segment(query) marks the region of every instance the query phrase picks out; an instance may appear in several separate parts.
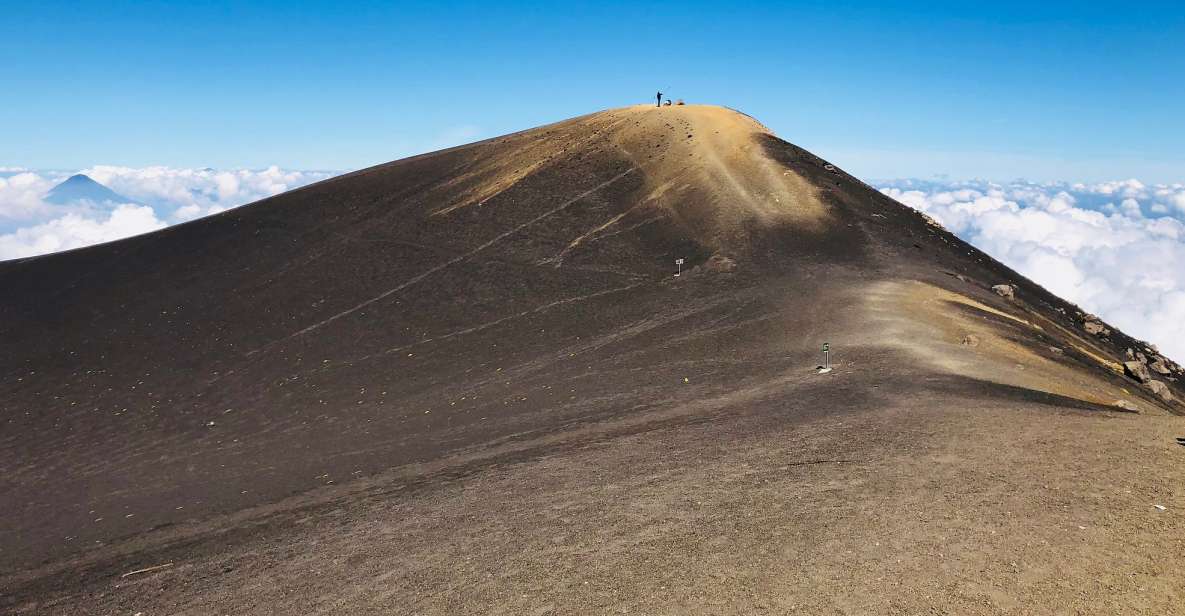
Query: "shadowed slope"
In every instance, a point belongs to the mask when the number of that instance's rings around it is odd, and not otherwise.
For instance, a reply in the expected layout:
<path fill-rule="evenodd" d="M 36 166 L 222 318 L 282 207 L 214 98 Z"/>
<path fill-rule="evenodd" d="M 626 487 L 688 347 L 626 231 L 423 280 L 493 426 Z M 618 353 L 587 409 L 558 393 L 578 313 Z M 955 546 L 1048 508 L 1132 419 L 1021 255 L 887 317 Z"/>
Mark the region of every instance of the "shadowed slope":
<path fill-rule="evenodd" d="M 835 347 L 843 395 L 778 419 L 791 423 L 874 407 L 873 383 L 917 383 L 914 395 L 1014 400 L 1017 390 L 1077 408 L 1106 409 L 1122 397 L 1153 413 L 1171 410 L 1113 368 L 1132 341 L 1116 332 L 1103 339 L 1083 333 L 1073 308 L 904 207 L 806 152 L 778 139 L 751 118 L 724 108 L 689 106 L 613 110 L 352 173 L 219 215 L 132 239 L 51 256 L 0 264 L 4 430 L 0 439 L 3 567 L 10 572 L 44 565 L 18 577 L 27 595 L 39 592 L 36 579 L 67 586 L 105 575 L 142 549 L 200 536 L 208 522 L 320 487 L 389 473 L 431 486 L 435 473 L 536 456 L 729 413 L 769 413 L 771 401 L 830 395 L 810 370 L 824 340 Z M 78 580 L 52 578 L 66 556 L 91 563 Z M 1017 300 L 1005 301 L 989 288 L 1015 282 Z M 687 275 L 672 278 L 675 258 L 687 258 Z M 979 346 L 960 344 L 971 333 Z"/>

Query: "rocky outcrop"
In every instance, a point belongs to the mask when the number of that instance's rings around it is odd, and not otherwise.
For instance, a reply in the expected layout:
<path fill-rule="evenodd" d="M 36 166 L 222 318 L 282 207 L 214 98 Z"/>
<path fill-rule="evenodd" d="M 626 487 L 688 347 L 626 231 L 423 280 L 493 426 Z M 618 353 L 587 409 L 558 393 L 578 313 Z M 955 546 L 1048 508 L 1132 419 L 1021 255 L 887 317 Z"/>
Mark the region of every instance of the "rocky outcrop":
<path fill-rule="evenodd" d="M 1153 380 L 1147 366 L 1139 361 L 1128 361 L 1123 363 L 1124 371 L 1126 375 L 1142 383 L 1146 383 Z"/>
<path fill-rule="evenodd" d="M 1150 390 L 1165 402 L 1173 402 L 1175 399 L 1169 387 L 1160 381 L 1152 380 L 1147 383 Z"/>

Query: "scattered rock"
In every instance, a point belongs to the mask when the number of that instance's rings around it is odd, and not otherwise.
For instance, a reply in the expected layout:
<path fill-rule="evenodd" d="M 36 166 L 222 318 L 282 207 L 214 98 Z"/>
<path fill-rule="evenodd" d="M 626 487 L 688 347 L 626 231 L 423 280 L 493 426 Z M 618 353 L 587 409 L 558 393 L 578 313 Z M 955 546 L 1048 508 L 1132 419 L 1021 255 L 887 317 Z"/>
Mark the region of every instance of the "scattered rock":
<path fill-rule="evenodd" d="M 1175 398 L 1167 385 L 1160 381 L 1154 380 L 1150 380 L 1147 384 L 1150 390 L 1165 402 L 1173 402 Z"/>
<path fill-rule="evenodd" d="M 1014 286 L 1009 284 L 1000 284 L 992 286 L 992 289 L 1000 296 L 1010 300 L 1015 298 L 1015 293 Z"/>
<path fill-rule="evenodd" d="M 1064 354 L 1065 350 L 1059 347 L 1053 346 L 1049 346 L 1049 350 L 1053 353 L 1058 354 Z"/>
<path fill-rule="evenodd" d="M 1126 400 L 1121 399 L 1115 401 L 1112 405 L 1116 407 L 1127 411 L 1139 413 L 1139 408 L 1132 403 Z"/>
<path fill-rule="evenodd" d="M 961 344 L 966 346 L 975 347 L 979 345 L 980 339 L 976 336 L 972 334 L 967 334 L 962 338 Z"/>
<path fill-rule="evenodd" d="M 1105 327 L 1102 323 L 1096 320 L 1088 320 L 1084 322 L 1083 326 L 1086 332 L 1095 335 L 1100 335 L 1105 336 L 1111 333 L 1109 329 Z"/>
<path fill-rule="evenodd" d="M 1123 363 L 1124 370 L 1125 374 L 1133 378 L 1142 383 L 1148 383 L 1151 379 L 1151 375 L 1146 365 L 1137 361 L 1128 361 Z"/>
<path fill-rule="evenodd" d="M 1152 506 L 1159 511 L 1165 511 L 1167 508 L 1165 506 L 1158 504 Z"/>

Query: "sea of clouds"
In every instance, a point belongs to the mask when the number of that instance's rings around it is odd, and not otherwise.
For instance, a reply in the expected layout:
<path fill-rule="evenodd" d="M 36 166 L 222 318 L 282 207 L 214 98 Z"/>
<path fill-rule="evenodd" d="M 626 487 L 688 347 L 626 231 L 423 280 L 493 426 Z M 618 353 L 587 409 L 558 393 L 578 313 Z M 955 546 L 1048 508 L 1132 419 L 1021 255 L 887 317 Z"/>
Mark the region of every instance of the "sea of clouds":
<path fill-rule="evenodd" d="M 1094 183 L 957 181 L 904 179 L 873 182 L 882 192 L 935 218 L 951 231 L 1045 287 L 1137 337 L 1157 344 L 1168 356 L 1185 361 L 1185 184 L 1145 184 L 1135 180 Z M 242 205 L 336 175 L 333 171 L 188 169 L 183 168 L 98 166 L 74 172 L 37 171 L 0 166 L 0 260 L 19 258 L 85 246 L 140 234 Z M 83 173 L 130 200 L 124 204 L 50 204 L 42 197 L 72 173 Z"/>
<path fill-rule="evenodd" d="M 984 181 L 894 180 L 873 182 L 884 194 L 932 216 L 952 232 L 1060 296 L 1103 318 L 1128 334 L 1152 342 L 1171 358 L 1185 361 L 1185 184 L 1147 184 L 1133 180 L 1087 183 L 1015 181 L 1003 184 Z"/>
<path fill-rule="evenodd" d="M 13 167 L 0 167 L 0 260 L 39 255 L 129 237 L 232 208 L 333 176 L 338 172 L 284 170 L 274 166 L 261 170 L 227 170 L 174 168 L 161 166 L 138 168 L 111 166 L 97 166 L 72 172 L 27 170 Z M 79 202 L 62 205 L 47 202 L 43 198 L 53 187 L 75 173 L 85 174 L 129 200 L 123 204 Z"/>

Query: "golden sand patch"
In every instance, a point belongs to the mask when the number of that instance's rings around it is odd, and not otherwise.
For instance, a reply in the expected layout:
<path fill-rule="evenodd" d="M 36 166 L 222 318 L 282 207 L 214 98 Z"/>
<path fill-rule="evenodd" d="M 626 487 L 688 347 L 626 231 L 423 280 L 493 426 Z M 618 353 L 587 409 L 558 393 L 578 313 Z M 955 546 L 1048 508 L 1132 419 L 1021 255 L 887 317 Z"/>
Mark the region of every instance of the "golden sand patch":
<path fill-rule="evenodd" d="M 643 172 L 650 190 L 647 200 L 655 207 L 664 209 L 713 249 L 734 254 L 744 253 L 749 247 L 748 235 L 753 228 L 789 224 L 807 231 L 821 229 L 828 219 L 828 210 L 808 181 L 767 156 L 757 136 L 772 134 L 768 129 L 748 116 L 723 107 L 690 105 L 666 107 L 637 106 L 606 113 L 625 119 L 611 135 L 612 139 Z"/>
<path fill-rule="evenodd" d="M 1037 353 L 1039 345 L 1018 343 L 1016 339 L 1035 340 L 1043 328 L 1032 322 L 952 291 L 918 281 L 897 280 L 876 283 L 865 297 L 865 307 L 877 324 L 881 343 L 908 350 L 919 359 L 942 371 L 1073 398 L 1108 406 L 1126 395 L 1122 389 L 1090 373 Z M 1115 370 L 1115 363 L 1056 335 L 1061 347 L 1071 346 L 1111 370 Z M 989 316 L 1005 318 L 1014 326 L 1006 326 Z M 973 311 L 951 309 L 955 304 L 970 307 Z M 969 338 L 976 340 L 974 344 L 966 344 Z"/>
<path fill-rule="evenodd" d="M 767 156 L 758 137 L 772 132 L 748 116 L 723 107 L 688 105 L 667 107 L 635 106 L 598 113 L 500 138 L 497 156 L 476 156 L 442 188 L 450 198 L 430 214 L 443 217 L 459 209 L 479 205 L 549 165 L 568 161 L 568 156 L 592 156 L 607 160 L 614 158 L 627 160 L 640 170 L 648 189 L 636 208 L 662 210 L 704 245 L 718 252 L 741 254 L 747 252 L 753 230 L 789 224 L 806 231 L 820 231 L 829 219 L 828 211 L 810 182 Z"/>

